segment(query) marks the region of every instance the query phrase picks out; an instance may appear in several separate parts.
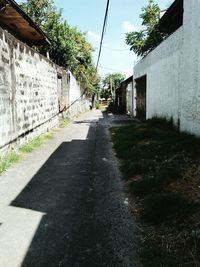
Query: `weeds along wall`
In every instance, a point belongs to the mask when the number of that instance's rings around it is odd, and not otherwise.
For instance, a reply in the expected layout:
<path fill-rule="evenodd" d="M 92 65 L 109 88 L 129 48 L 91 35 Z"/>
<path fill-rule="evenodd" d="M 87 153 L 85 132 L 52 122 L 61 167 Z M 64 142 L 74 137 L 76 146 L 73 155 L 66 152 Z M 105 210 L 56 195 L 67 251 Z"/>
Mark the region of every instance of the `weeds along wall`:
<path fill-rule="evenodd" d="M 63 110 L 68 110 L 64 112 L 69 116 L 73 116 L 89 107 L 88 100 L 84 98 L 80 87 L 71 73 L 54 64 L 49 60 L 18 40 L 10 34 L 0 28 L 0 49 L 1 53 L 0 58 L 0 155 L 3 155 L 7 150 L 47 131 L 51 128 L 59 123 L 59 117 Z"/>

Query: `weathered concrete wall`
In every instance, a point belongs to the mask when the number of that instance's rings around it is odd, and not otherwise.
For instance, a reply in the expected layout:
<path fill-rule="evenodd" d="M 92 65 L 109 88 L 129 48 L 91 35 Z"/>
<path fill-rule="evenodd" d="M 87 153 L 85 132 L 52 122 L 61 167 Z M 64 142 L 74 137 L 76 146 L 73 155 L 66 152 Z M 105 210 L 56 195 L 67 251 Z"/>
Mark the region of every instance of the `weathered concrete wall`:
<path fill-rule="evenodd" d="M 133 96 L 133 76 L 132 76 L 127 79 L 121 82 L 119 87 L 115 90 L 115 105 L 119 113 L 120 112 L 125 113 L 130 115 L 133 116 L 134 108 L 133 103 L 134 105 Z"/>
<path fill-rule="evenodd" d="M 133 100 L 133 86 L 132 81 L 128 83 L 126 89 L 126 94 L 127 99 L 126 101 L 127 103 L 126 110 L 127 108 L 126 113 L 128 114 L 132 116 L 133 116 L 134 111 Z"/>
<path fill-rule="evenodd" d="M 18 42 L 14 37 L 1 29 L 0 30 L 0 49 L 1 53 L 0 62 L 0 105 L 1 109 L 0 118 L 0 123 L 1 127 L 0 134 L 0 149 L 5 148 L 20 136 L 22 137 L 30 132 L 35 128 L 45 124 L 46 121 L 47 123 L 46 127 L 51 127 L 57 123 L 58 123 L 58 117 L 56 118 L 58 111 L 57 80 L 57 71 L 52 63 L 22 43 Z M 41 133 L 45 129 L 40 129 Z"/>
<path fill-rule="evenodd" d="M 182 61 L 181 63 L 183 40 L 183 28 L 181 27 L 173 34 L 164 41 L 154 50 L 136 65 L 134 69 L 134 80 L 147 74 L 147 101 L 146 105 L 147 111 L 147 118 L 151 118 L 154 116 L 160 116 L 169 118 L 173 117 L 175 123 L 177 123 L 179 115 L 179 93 L 181 78 L 181 69 Z"/>
<path fill-rule="evenodd" d="M 184 2 L 184 7 L 183 26 L 163 42 L 145 58 L 136 65 L 134 69 L 134 77 L 135 79 L 144 75 L 147 75 L 147 119 L 155 116 L 172 117 L 175 123 L 179 123 L 180 130 L 189 132 L 200 136 L 200 45 L 199 47 L 200 39 L 199 31 L 200 27 L 200 17 L 198 13 L 200 9 L 200 2 L 195 0 L 185 1 Z"/>
<path fill-rule="evenodd" d="M 32 138 L 46 131 L 50 128 L 59 123 L 59 113 L 66 107 L 70 106 L 70 110 L 75 109 L 68 114 L 71 116 L 79 112 L 77 106 L 81 105 L 80 112 L 86 107 L 86 100 L 81 97 L 82 91 L 75 81 L 74 76 L 70 73 L 71 80 L 75 83 L 72 87 L 69 77 L 69 73 L 55 65 L 49 60 L 36 52 L 26 45 L 20 42 L 14 37 L 0 28 L 0 49 L 1 53 L 0 58 L 0 154 L 4 153 L 8 147 L 15 147 L 17 143 L 24 142 L 25 139 Z M 76 98 L 79 99 L 77 103 Z"/>
<path fill-rule="evenodd" d="M 69 91 L 69 95 L 68 102 L 69 100 L 68 116 L 75 116 L 80 113 L 84 112 L 84 111 L 89 109 L 89 102 L 84 93 L 84 92 L 77 81 L 73 76 L 71 72 L 68 71 L 68 73 L 69 81 L 68 79 L 70 89 Z"/>
<path fill-rule="evenodd" d="M 181 89 L 180 100 L 181 104 L 180 125 L 181 130 L 185 130 L 200 136 L 200 44 L 200 18 L 199 14 L 200 6 L 200 1 L 192 0 L 184 0 L 184 17 L 183 21 L 184 29 L 183 27 L 184 32 L 183 51 L 183 67 L 181 79 L 182 80 Z"/>

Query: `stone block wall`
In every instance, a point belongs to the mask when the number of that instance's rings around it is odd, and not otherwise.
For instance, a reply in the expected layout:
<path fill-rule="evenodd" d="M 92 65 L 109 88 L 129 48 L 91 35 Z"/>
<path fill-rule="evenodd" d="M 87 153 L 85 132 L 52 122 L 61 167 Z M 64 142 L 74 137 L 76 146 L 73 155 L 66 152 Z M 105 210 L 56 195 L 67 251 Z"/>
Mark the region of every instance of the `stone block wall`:
<path fill-rule="evenodd" d="M 89 109 L 89 102 L 81 88 L 80 85 L 74 77 L 70 71 L 68 71 L 68 85 L 70 89 L 69 92 L 68 97 L 68 101 L 69 105 L 67 111 L 68 116 L 71 117 L 75 116 Z"/>
<path fill-rule="evenodd" d="M 49 60 L 18 40 L 10 34 L 0 28 L 0 110 L 0 155 L 5 153 L 8 148 L 16 147 L 16 144 L 21 143 L 42 133 L 59 123 L 59 115 L 63 108 L 71 105 L 70 94 L 74 95 L 72 107 L 75 110 L 72 115 L 76 115 L 77 105 L 84 109 L 85 101 L 81 96 L 82 92 L 81 88 L 75 82 L 75 86 L 70 86 L 69 74 L 69 73 L 53 63 Z M 75 80 L 71 73 L 70 75 Z"/>

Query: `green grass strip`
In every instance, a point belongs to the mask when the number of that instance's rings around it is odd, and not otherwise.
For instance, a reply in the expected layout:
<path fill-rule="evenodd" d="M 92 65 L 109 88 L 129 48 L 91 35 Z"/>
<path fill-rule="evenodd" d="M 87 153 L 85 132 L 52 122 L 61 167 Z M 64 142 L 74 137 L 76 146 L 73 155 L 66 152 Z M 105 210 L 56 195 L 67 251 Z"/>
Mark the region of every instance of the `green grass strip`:
<path fill-rule="evenodd" d="M 58 127 L 53 128 L 50 132 L 45 133 L 35 138 L 31 141 L 19 147 L 18 151 L 14 151 L 10 152 L 2 158 L 0 160 L 0 174 L 7 170 L 10 166 L 14 164 L 20 160 L 24 154 L 27 154 L 32 152 L 46 142 L 54 138 L 56 133 L 62 128 L 66 127 L 69 124 L 70 120 L 71 119 L 66 118 L 64 119 L 62 119 Z"/>

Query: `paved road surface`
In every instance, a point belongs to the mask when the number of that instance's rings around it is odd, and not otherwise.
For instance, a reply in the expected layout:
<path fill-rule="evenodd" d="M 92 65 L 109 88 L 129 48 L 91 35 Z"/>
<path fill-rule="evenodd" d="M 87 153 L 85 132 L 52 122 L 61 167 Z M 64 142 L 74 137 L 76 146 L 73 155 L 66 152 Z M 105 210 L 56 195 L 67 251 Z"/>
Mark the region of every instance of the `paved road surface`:
<path fill-rule="evenodd" d="M 39 149 L 28 155 L 20 162 L 0 177 L 0 267 L 96 267 L 137 267 L 141 266 L 137 260 L 136 252 L 136 242 L 137 232 L 133 220 L 129 213 L 126 200 L 122 189 L 117 162 L 113 154 L 110 140 L 107 129 L 110 124 L 123 122 L 123 117 L 117 117 L 118 121 L 111 116 L 103 116 L 100 111 L 93 111 L 87 113 L 59 132 L 56 138 L 45 144 Z"/>

